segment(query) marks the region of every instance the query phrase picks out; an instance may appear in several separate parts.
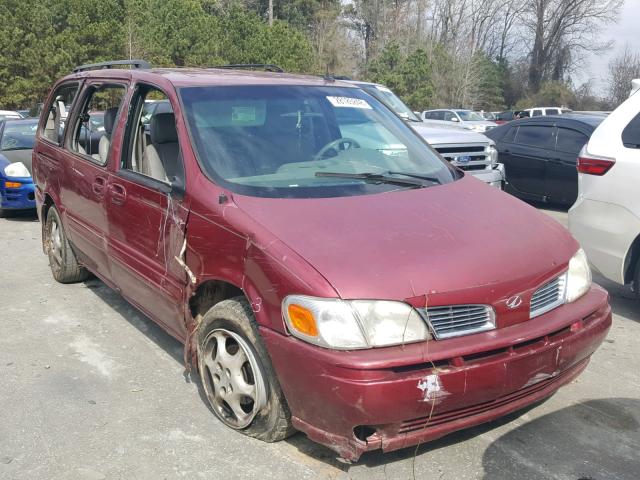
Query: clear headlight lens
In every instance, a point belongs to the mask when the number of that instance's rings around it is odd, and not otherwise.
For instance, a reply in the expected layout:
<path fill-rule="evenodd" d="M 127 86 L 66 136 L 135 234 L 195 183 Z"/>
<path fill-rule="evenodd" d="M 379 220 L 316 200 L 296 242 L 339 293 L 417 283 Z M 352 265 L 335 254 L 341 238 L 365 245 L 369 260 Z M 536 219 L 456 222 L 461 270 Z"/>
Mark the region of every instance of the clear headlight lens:
<path fill-rule="evenodd" d="M 283 316 L 292 335 L 313 344 L 332 349 L 360 349 L 396 345 L 431 339 L 427 324 L 416 310 L 406 303 L 393 301 L 357 300 L 349 301 L 338 299 L 330 299 L 293 295 L 285 298 L 282 305 Z"/>
<path fill-rule="evenodd" d="M 11 177 L 30 177 L 31 175 L 29 171 L 25 165 L 21 162 L 16 162 L 11 164 L 10 164 L 4 168 L 4 172 L 6 176 Z"/>
<path fill-rule="evenodd" d="M 571 303 L 579 298 L 589 291 L 592 283 L 591 271 L 587 259 L 586 255 L 583 249 L 579 249 L 575 255 L 570 260 L 567 274 L 566 291 L 566 302 Z"/>

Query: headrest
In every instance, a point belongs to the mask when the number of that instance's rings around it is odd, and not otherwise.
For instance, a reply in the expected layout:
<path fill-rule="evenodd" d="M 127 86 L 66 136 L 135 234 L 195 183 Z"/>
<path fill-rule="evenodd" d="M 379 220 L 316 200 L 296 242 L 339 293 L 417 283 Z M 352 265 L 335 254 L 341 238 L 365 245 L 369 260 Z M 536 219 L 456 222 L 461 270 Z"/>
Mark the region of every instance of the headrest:
<path fill-rule="evenodd" d="M 115 123 L 118 110 L 118 107 L 113 107 L 106 110 L 104 114 L 104 120 L 103 122 L 105 131 L 108 135 L 112 135 L 113 128 Z"/>
<path fill-rule="evenodd" d="M 173 113 L 160 113 L 153 115 L 150 124 L 150 129 L 151 141 L 153 144 L 176 143 L 178 142 L 178 137 L 175 122 L 175 117 Z"/>

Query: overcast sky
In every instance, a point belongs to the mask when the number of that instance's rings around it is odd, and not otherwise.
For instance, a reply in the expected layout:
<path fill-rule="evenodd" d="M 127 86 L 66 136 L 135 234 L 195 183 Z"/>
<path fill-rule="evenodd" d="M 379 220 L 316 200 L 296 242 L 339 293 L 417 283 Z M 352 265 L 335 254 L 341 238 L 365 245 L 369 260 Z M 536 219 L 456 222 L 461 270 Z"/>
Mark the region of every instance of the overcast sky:
<path fill-rule="evenodd" d="M 591 77 L 594 81 L 594 85 L 596 88 L 596 93 L 602 95 L 606 94 L 606 89 L 607 69 L 609 61 L 624 49 L 625 44 L 628 44 L 632 49 L 640 52 L 640 0 L 626 0 L 625 4 L 621 12 L 618 23 L 607 26 L 602 32 L 599 39 L 604 42 L 612 39 L 615 43 L 612 49 L 604 53 L 594 54 L 589 54 L 586 59 L 585 71 L 583 75 L 576 73 L 574 82 L 577 86 Z"/>

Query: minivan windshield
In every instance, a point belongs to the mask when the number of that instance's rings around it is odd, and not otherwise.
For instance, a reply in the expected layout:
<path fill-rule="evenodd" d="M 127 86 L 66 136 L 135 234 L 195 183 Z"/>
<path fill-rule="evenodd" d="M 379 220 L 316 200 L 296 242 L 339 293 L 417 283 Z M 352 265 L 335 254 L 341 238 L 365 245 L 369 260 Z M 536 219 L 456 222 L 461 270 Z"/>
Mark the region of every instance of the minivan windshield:
<path fill-rule="evenodd" d="M 430 187 L 455 181 L 458 174 L 432 150 L 399 118 L 377 100 L 360 89 L 334 86 L 224 86 L 186 87 L 179 90 L 191 136 L 202 166 L 215 181 L 235 192 L 253 196 L 301 198 L 346 196 L 378 193 L 400 189 Z"/>

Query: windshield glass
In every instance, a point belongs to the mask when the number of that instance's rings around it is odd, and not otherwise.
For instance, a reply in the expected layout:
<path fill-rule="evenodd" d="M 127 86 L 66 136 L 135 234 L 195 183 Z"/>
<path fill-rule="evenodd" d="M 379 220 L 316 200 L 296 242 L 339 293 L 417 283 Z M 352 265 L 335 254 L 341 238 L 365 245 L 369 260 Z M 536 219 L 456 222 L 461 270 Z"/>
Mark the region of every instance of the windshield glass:
<path fill-rule="evenodd" d="M 32 149 L 34 145 L 36 130 L 37 132 L 37 120 L 30 122 L 7 122 L 2 132 L 2 137 L 0 141 L 0 150 Z"/>
<path fill-rule="evenodd" d="M 457 115 L 461 118 L 462 121 L 483 121 L 484 119 L 482 116 L 475 112 L 466 110 L 460 110 L 456 111 Z"/>
<path fill-rule="evenodd" d="M 203 166 L 216 181 L 239 193 L 257 196 L 304 198 L 355 195 L 381 192 L 403 188 L 396 183 L 339 177 L 323 177 L 322 172 L 353 174 L 369 173 L 404 178 L 399 172 L 435 178 L 437 182 L 424 181 L 424 186 L 448 183 L 456 178 L 456 172 L 438 157 L 407 125 L 373 97 L 357 88 L 301 86 L 244 86 L 240 87 L 189 87 L 180 90 L 186 118 L 200 160 Z"/>
<path fill-rule="evenodd" d="M 402 118 L 415 122 L 421 122 L 421 119 L 417 117 L 413 111 L 398 97 L 389 88 L 379 85 L 363 87 L 368 92 L 384 103 Z"/>

